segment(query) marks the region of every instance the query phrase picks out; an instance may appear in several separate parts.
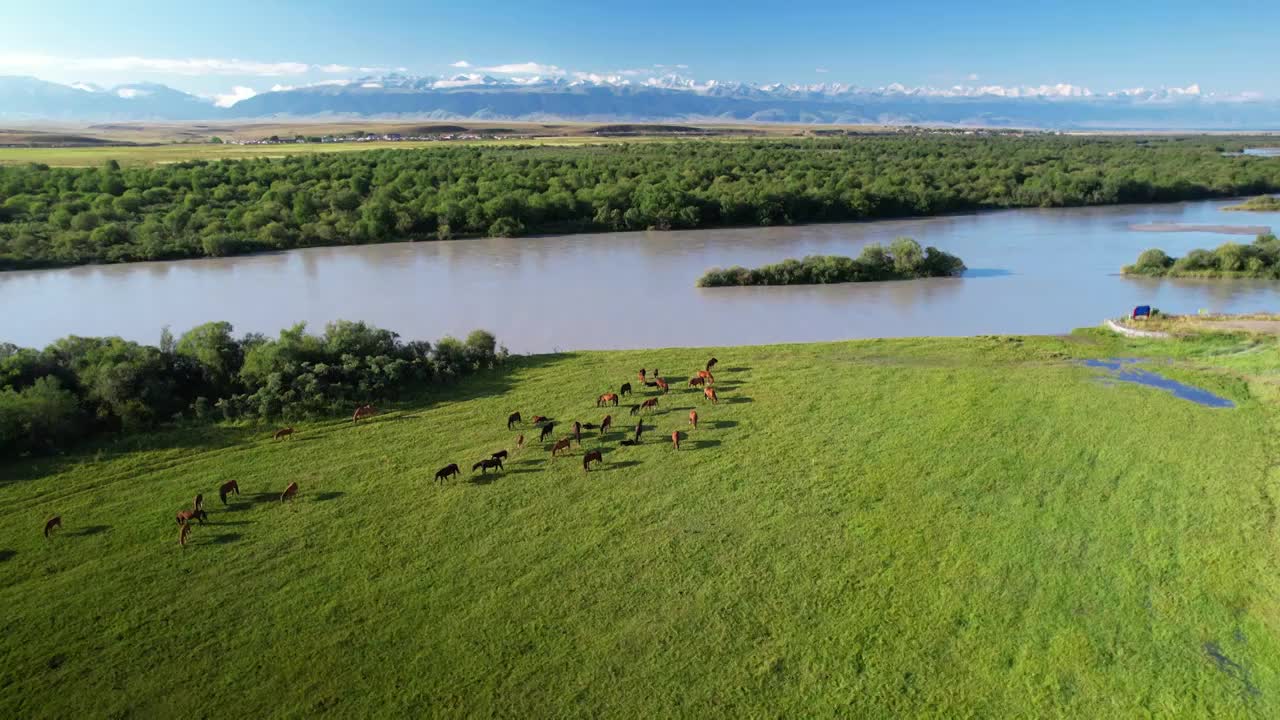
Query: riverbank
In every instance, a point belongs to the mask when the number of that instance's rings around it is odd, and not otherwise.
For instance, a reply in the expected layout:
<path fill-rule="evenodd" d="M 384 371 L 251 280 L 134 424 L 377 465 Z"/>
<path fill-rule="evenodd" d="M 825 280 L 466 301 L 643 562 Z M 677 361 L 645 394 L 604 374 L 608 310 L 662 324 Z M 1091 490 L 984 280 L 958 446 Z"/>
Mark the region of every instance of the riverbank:
<path fill-rule="evenodd" d="M 372 421 L 300 423 L 292 440 L 271 441 L 268 427 L 224 426 L 159 434 L 81 454 L 5 465 L 0 491 L 0 601 L 6 607 L 0 712 L 6 716 L 217 712 L 234 696 L 239 713 L 256 716 L 358 706 L 361 714 L 409 714 L 426 706 L 477 715 L 756 715 L 785 708 L 794 715 L 1136 715 L 1160 709 L 1177 715 L 1276 715 L 1280 710 L 1279 570 L 1266 517 L 1276 497 L 1271 450 L 1275 429 L 1274 357 L 1248 341 L 1225 338 L 1155 343 L 1082 330 L 1070 336 L 887 340 L 806 345 L 578 353 L 524 358 L 463 383 L 429 404 L 394 406 Z M 592 423 L 610 411 L 623 430 L 634 417 L 595 405 L 595 396 L 628 381 L 659 402 L 639 446 L 622 447 L 618 431 L 598 445 L 592 429 L 560 459 L 531 442 L 518 451 L 504 421 L 512 410 Z M 1233 401 L 1233 409 L 1207 408 L 1156 388 L 1113 383 L 1084 359 L 1151 357 L 1163 374 Z M 202 491 L 210 517 L 180 550 L 172 514 Z M 681 383 L 712 355 L 719 403 L 713 406 Z M 673 392 L 660 397 L 634 380 L 638 367 L 660 368 Z M 503 473 L 468 473 L 471 463 L 501 448 L 511 452 Z M 223 508 L 215 489 L 230 477 L 242 491 Z M 456 461 L 464 476 L 437 486 L 434 471 Z M 289 481 L 299 482 L 298 500 L 282 506 L 278 494 Z M 604 462 L 583 473 L 583 452 L 600 447 Z M 55 513 L 64 529 L 46 542 L 40 528 Z M 112 654 L 104 663 L 93 627 L 110 635 Z M 199 648 L 174 663 L 173 647 Z"/>

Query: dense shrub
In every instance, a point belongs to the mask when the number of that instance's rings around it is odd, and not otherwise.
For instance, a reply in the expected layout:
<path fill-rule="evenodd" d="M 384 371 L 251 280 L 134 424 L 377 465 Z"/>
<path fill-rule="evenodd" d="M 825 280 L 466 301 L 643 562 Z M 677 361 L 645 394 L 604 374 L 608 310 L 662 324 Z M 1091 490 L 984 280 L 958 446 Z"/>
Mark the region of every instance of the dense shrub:
<path fill-rule="evenodd" d="M 663 229 L 843 221 L 1007 207 L 1046 207 L 1169 201 L 1280 191 L 1280 163 L 1269 158 L 1225 157 L 1212 139 L 1176 138 L 995 137 L 977 138 L 910 136 L 669 143 L 575 147 L 446 147 L 418 150 L 399 149 L 215 162 L 199 161 L 147 167 L 51 168 L 45 165 L 0 166 L 0 268 L 214 256 L 295 247 L 538 232 Z"/>
<path fill-rule="evenodd" d="M 1280 279 L 1280 242 L 1274 234 L 1258 235 L 1253 244 L 1225 243 L 1214 250 L 1194 249 L 1181 258 L 1172 258 L 1158 248 L 1144 251 L 1135 263 L 1123 268 L 1124 274 L 1176 277 L 1242 277 Z"/>
<path fill-rule="evenodd" d="M 789 259 L 782 262 L 753 269 L 734 267 L 727 269 L 714 268 L 706 272 L 697 283 L 699 287 L 713 287 L 739 285 L 789 285 L 898 280 L 928 277 L 945 277 L 959 274 L 966 270 L 963 262 L 956 257 L 932 247 L 923 248 L 912 238 L 899 237 L 887 249 L 876 243 L 865 247 L 857 259 L 840 256 L 809 256 L 801 260 Z"/>
<path fill-rule="evenodd" d="M 350 412 L 356 404 L 392 399 L 432 383 L 447 382 L 503 362 L 506 352 L 489 332 L 475 331 L 464 342 L 446 337 L 434 346 L 424 341 L 402 342 L 395 333 L 357 322 L 340 321 L 328 324 L 321 335 L 308 334 L 302 324 L 281 331 L 277 339 L 253 334 L 235 338 L 230 323 L 212 322 L 196 327 L 175 339 L 165 331 L 157 348 L 115 338 L 66 337 L 39 351 L 0 344 L 0 456 L 57 450 L 94 433 L 143 430 L 177 419 L 308 417 Z"/>

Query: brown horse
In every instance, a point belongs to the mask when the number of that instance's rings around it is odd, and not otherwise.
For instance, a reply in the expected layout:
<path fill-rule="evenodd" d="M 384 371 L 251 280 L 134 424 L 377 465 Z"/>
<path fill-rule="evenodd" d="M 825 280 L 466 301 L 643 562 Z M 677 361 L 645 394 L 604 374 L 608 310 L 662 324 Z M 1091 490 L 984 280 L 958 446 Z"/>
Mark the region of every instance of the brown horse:
<path fill-rule="evenodd" d="M 653 376 L 655 379 L 659 378 L 660 374 L 658 369 L 656 367 L 653 372 Z"/>
<path fill-rule="evenodd" d="M 298 492 L 298 485 L 296 481 L 290 483 L 283 492 L 280 499 L 282 503 L 287 500 L 293 500 Z"/>
<path fill-rule="evenodd" d="M 554 424 L 552 423 L 546 423 L 542 428 L 539 439 L 539 443 L 545 442 L 548 437 L 552 435 Z"/>
<path fill-rule="evenodd" d="M 48 540 L 53 530 L 62 528 L 62 520 L 60 516 L 54 516 L 47 521 L 44 527 L 44 535 Z"/>
<path fill-rule="evenodd" d="M 708 372 L 719 362 L 714 356 L 707 361 L 705 368 Z"/>
<path fill-rule="evenodd" d="M 359 420 L 371 417 L 377 414 L 376 408 L 369 404 L 365 404 L 356 409 L 352 417 L 353 424 Z"/>
<path fill-rule="evenodd" d="M 581 446 L 581 434 L 582 426 L 578 421 L 574 421 L 572 428 L 573 436 L 578 445 Z"/>
<path fill-rule="evenodd" d="M 207 513 L 202 510 L 183 510 L 176 513 L 176 520 L 179 525 L 187 524 L 193 519 L 198 520 L 202 525 L 207 518 Z"/>
<path fill-rule="evenodd" d="M 517 423 L 523 423 L 523 421 L 520 412 L 514 412 L 509 415 L 507 422 L 508 431 Z"/>
<path fill-rule="evenodd" d="M 657 387 L 664 393 L 669 392 L 669 384 L 664 380 L 659 377 L 656 381 Z"/>
<path fill-rule="evenodd" d="M 535 415 L 531 421 L 532 424 L 537 425 L 541 423 L 546 422 L 550 420 L 547 416 Z"/>
<path fill-rule="evenodd" d="M 643 430 L 643 421 L 639 421 L 635 427 L 634 436 L 632 443 L 635 444 L 639 444 Z"/>
<path fill-rule="evenodd" d="M 492 453 L 491 455 L 492 459 L 503 460 L 508 458 L 508 453 L 505 449 L 500 451 Z"/>
<path fill-rule="evenodd" d="M 600 435 L 604 436 L 607 431 L 611 428 L 612 420 L 611 415 L 606 415 L 602 421 L 600 427 Z"/>
<path fill-rule="evenodd" d="M 524 435 L 520 434 L 517 439 L 516 443 L 517 449 L 523 449 L 524 441 Z"/>
<path fill-rule="evenodd" d="M 647 374 L 646 369 L 643 368 L 638 371 L 638 378 L 642 384 L 646 381 Z"/>
<path fill-rule="evenodd" d="M 551 453 L 553 457 L 557 456 L 560 450 L 568 450 L 571 446 L 571 438 L 566 437 L 556 442 L 553 446 Z"/>
<path fill-rule="evenodd" d="M 658 397 L 646 399 L 641 405 L 641 410 L 651 410 L 657 407 L 658 403 Z"/>
<path fill-rule="evenodd" d="M 291 435 L 295 432 L 293 427 L 287 427 L 276 431 L 273 435 L 273 440 L 279 440 Z"/>
<path fill-rule="evenodd" d="M 619 394 L 621 396 L 625 396 L 629 395 L 632 391 L 632 387 L 630 383 L 625 383 L 620 387 Z"/>
<path fill-rule="evenodd" d="M 599 396 L 597 400 L 597 407 L 599 407 L 611 404 L 616 407 L 619 403 L 619 395 L 612 393 L 607 393 Z"/>
<path fill-rule="evenodd" d="M 191 530 L 191 525 L 187 523 L 181 524 L 179 541 L 181 547 L 185 547 L 187 542 L 187 538 Z"/>
<path fill-rule="evenodd" d="M 680 433 L 678 430 L 672 432 L 671 436 L 674 449 L 679 451 L 680 445 Z"/>
<path fill-rule="evenodd" d="M 699 370 L 698 373 L 698 377 L 704 380 L 707 385 L 710 385 L 714 383 L 714 378 L 710 372 L 705 370 Z"/>
<path fill-rule="evenodd" d="M 504 468 L 501 460 L 497 458 L 490 458 L 488 459 L 484 459 L 474 464 L 471 470 L 473 474 L 478 468 L 482 473 L 482 475 L 486 474 L 487 470 L 491 468 L 495 468 L 498 470 L 504 470 Z"/>
<path fill-rule="evenodd" d="M 598 467 L 602 462 L 602 453 L 598 450 L 588 451 L 584 456 L 583 461 L 584 472 L 589 472 L 589 465 L 592 461 L 596 462 Z"/>
<path fill-rule="evenodd" d="M 453 463 L 444 467 L 435 474 L 435 481 L 442 482 L 449 478 L 460 474 L 460 470 L 457 464 Z"/>
<path fill-rule="evenodd" d="M 718 404 L 718 397 L 714 388 L 710 387 L 706 387 L 704 390 L 704 398 L 711 400 L 714 404 Z"/>
<path fill-rule="evenodd" d="M 689 422 L 696 430 L 698 422 L 698 415 L 696 410 L 691 410 L 689 414 Z"/>
<path fill-rule="evenodd" d="M 220 499 L 224 505 L 227 505 L 227 495 L 233 492 L 239 497 L 240 492 L 237 480 L 230 480 L 220 486 L 219 493 Z"/>
<path fill-rule="evenodd" d="M 194 499 L 193 505 L 193 509 L 198 512 L 203 512 L 203 494 L 197 494 Z"/>
<path fill-rule="evenodd" d="M 703 386 L 705 382 L 705 379 L 700 377 L 693 377 L 688 380 L 688 386 L 692 388 L 695 387 Z"/>

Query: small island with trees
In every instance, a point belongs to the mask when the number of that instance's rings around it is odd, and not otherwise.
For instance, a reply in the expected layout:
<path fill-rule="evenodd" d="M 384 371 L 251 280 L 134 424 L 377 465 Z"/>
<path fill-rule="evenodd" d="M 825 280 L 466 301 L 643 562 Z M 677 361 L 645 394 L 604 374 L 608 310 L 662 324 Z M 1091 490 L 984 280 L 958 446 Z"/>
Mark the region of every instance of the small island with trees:
<path fill-rule="evenodd" d="M 698 281 L 698 287 L 748 286 L 757 285 L 802 285 L 913 279 L 928 277 L 948 277 L 958 275 L 967 268 L 959 258 L 932 247 L 923 248 L 912 238 L 898 237 L 887 248 L 877 243 L 867 245 L 856 259 L 842 256 L 809 256 L 801 260 L 789 259 L 782 262 L 751 269 L 737 266 L 726 269 L 716 268 L 707 271 Z"/>
<path fill-rule="evenodd" d="M 1242 211 L 1265 212 L 1280 212 L 1280 197 L 1267 195 L 1252 198 L 1240 204 L 1221 208 L 1225 211 Z"/>
<path fill-rule="evenodd" d="M 1280 279 L 1280 241 L 1275 234 L 1258 235 L 1253 244 L 1225 243 L 1213 250 L 1195 249 L 1180 258 L 1169 257 L 1162 249 L 1151 249 L 1144 251 L 1134 264 L 1126 266 L 1121 271 L 1127 275 L 1139 275 L 1156 277 L 1245 278 Z"/>

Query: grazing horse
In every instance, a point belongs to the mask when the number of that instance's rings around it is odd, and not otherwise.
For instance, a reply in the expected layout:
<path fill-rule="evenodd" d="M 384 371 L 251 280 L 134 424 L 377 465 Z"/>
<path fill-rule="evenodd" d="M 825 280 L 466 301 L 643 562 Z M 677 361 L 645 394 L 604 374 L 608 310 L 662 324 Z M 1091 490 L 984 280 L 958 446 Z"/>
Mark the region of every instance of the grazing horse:
<path fill-rule="evenodd" d="M 664 393 L 669 392 L 670 388 L 668 383 L 664 380 L 660 378 L 656 380 L 657 387 Z"/>
<path fill-rule="evenodd" d="M 193 505 L 193 509 L 198 512 L 203 512 L 203 494 L 197 494 L 194 499 Z"/>
<path fill-rule="evenodd" d="M 707 385 L 710 385 L 714 383 L 714 378 L 710 372 L 705 370 L 699 370 L 698 373 L 698 377 L 704 380 Z"/>
<path fill-rule="evenodd" d="M 678 430 L 672 432 L 671 436 L 674 449 L 679 451 L 680 443 L 680 433 Z"/>
<path fill-rule="evenodd" d="M 658 406 L 658 398 L 650 398 L 645 400 L 640 406 L 642 410 L 651 410 Z"/>
<path fill-rule="evenodd" d="M 293 481 L 287 486 L 280 498 L 282 503 L 286 500 L 290 500 L 294 499 L 298 491 L 298 485 L 296 481 Z"/>
<path fill-rule="evenodd" d="M 183 510 L 176 513 L 176 520 L 178 525 L 188 524 L 193 519 L 198 520 L 202 525 L 207 518 L 207 513 L 202 510 Z"/>
<path fill-rule="evenodd" d="M 607 394 L 600 395 L 597 400 L 597 407 L 605 406 L 611 404 L 616 407 L 619 403 L 619 395 L 612 393 L 605 393 Z"/>
<path fill-rule="evenodd" d="M 584 456 L 583 461 L 584 472 L 589 472 L 589 463 L 595 461 L 598 467 L 602 462 L 602 453 L 598 450 L 588 451 Z"/>
<path fill-rule="evenodd" d="M 224 505 L 227 505 L 227 495 L 233 492 L 239 497 L 240 493 L 238 482 L 235 480 L 230 480 L 220 486 L 219 493 L 220 499 Z"/>
<path fill-rule="evenodd" d="M 517 439 L 516 444 L 518 449 L 522 449 L 524 444 L 524 435 L 520 434 Z"/>
<path fill-rule="evenodd" d="M 557 456 L 560 450 L 568 450 L 571 446 L 571 438 L 566 437 L 556 442 L 553 446 L 551 453 L 553 457 Z"/>
<path fill-rule="evenodd" d="M 632 387 L 630 383 L 625 383 L 620 386 L 619 395 L 624 396 L 629 395 L 632 391 Z"/>
<path fill-rule="evenodd" d="M 611 428 L 612 420 L 611 415 L 606 415 L 602 421 L 600 428 L 600 435 L 604 436 L 607 431 Z"/>
<path fill-rule="evenodd" d="M 638 371 L 638 378 L 643 384 L 646 380 L 647 374 L 646 369 L 643 368 Z"/>
<path fill-rule="evenodd" d="M 477 469 L 481 470 L 482 475 L 486 474 L 487 469 L 494 468 L 498 470 L 504 470 L 504 468 L 501 460 L 497 458 L 491 458 L 487 459 L 484 459 L 474 464 L 471 470 L 473 474 Z"/>
<path fill-rule="evenodd" d="M 691 410 L 689 414 L 689 422 L 696 430 L 698 422 L 698 416 L 696 410 Z"/>
<path fill-rule="evenodd" d="M 577 421 L 575 421 L 572 426 L 573 436 L 578 445 L 581 446 L 581 424 Z"/>
<path fill-rule="evenodd" d="M 359 420 L 373 416 L 378 412 L 371 404 L 365 404 L 356 409 L 352 417 L 353 424 Z"/>
<path fill-rule="evenodd" d="M 460 470 L 457 464 L 453 463 L 439 470 L 435 475 L 435 481 L 442 482 L 449 478 L 460 474 Z"/>
<path fill-rule="evenodd" d="M 710 387 L 706 387 L 704 390 L 704 398 L 709 399 L 714 403 L 712 404 L 718 404 L 718 397 L 714 388 Z"/>
<path fill-rule="evenodd" d="M 61 529 L 62 525 L 62 520 L 60 516 L 54 516 L 47 521 L 44 527 L 44 536 L 48 539 L 54 529 Z"/>
<path fill-rule="evenodd" d="M 701 377 L 693 377 L 688 380 L 688 386 L 692 388 L 695 387 L 703 386 L 705 382 L 705 379 Z"/>
<path fill-rule="evenodd" d="M 508 431 L 517 423 L 523 423 L 523 421 L 520 412 L 514 412 L 509 415 L 507 422 Z"/>
<path fill-rule="evenodd" d="M 656 367 L 653 372 L 653 376 L 655 379 L 659 378 L 660 374 L 658 369 Z"/>
<path fill-rule="evenodd" d="M 532 424 L 537 425 L 541 423 L 547 422 L 551 420 L 549 417 L 539 415 L 535 415 L 531 421 Z"/>
<path fill-rule="evenodd" d="M 705 368 L 708 372 L 719 362 L 714 356 L 707 361 Z"/>
<path fill-rule="evenodd" d="M 539 439 L 539 443 L 545 442 L 548 437 L 552 435 L 554 424 L 552 423 L 546 423 L 542 428 Z"/>
<path fill-rule="evenodd" d="M 639 421 L 635 428 L 634 435 L 633 444 L 639 444 L 643 430 L 643 421 Z"/>
<path fill-rule="evenodd" d="M 644 384 L 645 387 L 655 388 L 658 387 L 658 381 L 645 381 Z"/>
<path fill-rule="evenodd" d="M 505 449 L 497 452 L 492 453 L 491 456 L 493 459 L 502 460 L 506 459 L 508 457 L 508 453 Z"/>
<path fill-rule="evenodd" d="M 185 547 L 187 540 L 187 538 L 191 530 L 191 525 L 185 523 L 181 525 L 179 541 L 181 547 Z"/>
<path fill-rule="evenodd" d="M 291 435 L 295 432 L 293 427 L 287 427 L 276 431 L 273 435 L 273 440 L 279 440 Z"/>
<path fill-rule="evenodd" d="M 641 406 L 639 405 L 631 405 L 629 415 L 634 416 L 638 414 Z"/>

